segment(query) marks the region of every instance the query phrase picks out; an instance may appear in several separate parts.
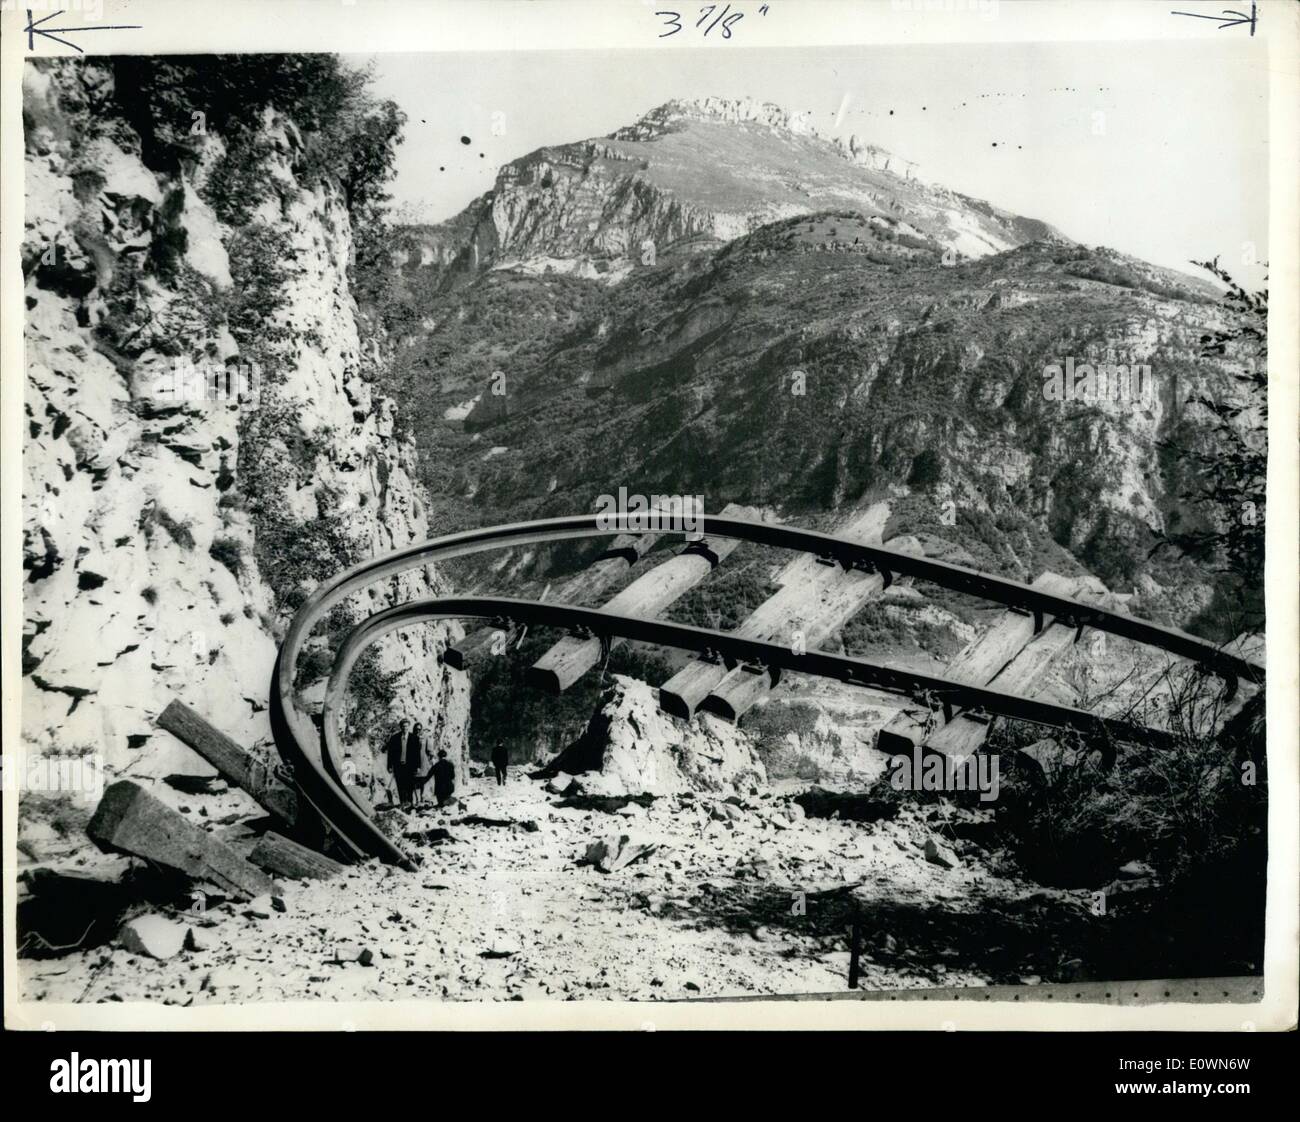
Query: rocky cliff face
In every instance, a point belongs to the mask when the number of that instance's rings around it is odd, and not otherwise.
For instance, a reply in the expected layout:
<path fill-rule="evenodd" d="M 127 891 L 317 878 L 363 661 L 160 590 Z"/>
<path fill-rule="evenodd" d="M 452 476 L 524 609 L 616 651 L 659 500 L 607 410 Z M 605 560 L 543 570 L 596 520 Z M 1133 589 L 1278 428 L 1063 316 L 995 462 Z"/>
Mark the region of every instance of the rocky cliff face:
<path fill-rule="evenodd" d="M 1018 216 L 917 179 L 911 166 L 858 136 L 824 137 L 800 115 L 754 100 L 705 99 L 669 102 L 608 137 L 541 149 L 502 167 L 494 187 L 459 216 L 436 227 L 411 230 L 412 253 L 460 283 L 488 268 L 565 273 L 614 281 L 665 256 L 714 248 L 778 219 L 827 209 L 888 218 L 903 234 L 929 239 L 961 256 L 979 257 L 1054 234 L 1047 224 Z"/>
<path fill-rule="evenodd" d="M 363 340 L 347 276 L 352 237 L 348 210 L 336 189 L 298 181 L 301 140 L 293 122 L 267 109 L 252 125 L 261 159 L 255 180 L 222 197 L 245 211 L 239 224 L 220 220 L 212 206 L 227 147 L 222 136 L 199 128 L 179 172 L 150 170 L 139 137 L 116 110 L 112 70 L 104 63 L 29 65 L 25 78 L 27 209 L 23 258 L 27 300 L 24 476 L 24 737 L 32 752 L 99 754 L 110 769 L 139 775 L 196 769 L 197 757 L 152 724 L 169 699 L 180 698 L 246 746 L 270 743 L 266 701 L 277 643 L 298 602 L 333 569 L 427 536 L 425 505 L 413 476 L 412 449 L 393 435 L 393 405 L 371 385 L 384 356 L 382 340 Z M 362 670 L 354 741 L 361 759 L 365 733 L 393 709 L 417 715 L 463 763 L 467 687 L 445 676 L 436 657 L 447 633 L 432 629 L 395 635 Z M 436 575 L 423 572 L 375 589 L 331 622 L 336 632 L 352 617 L 437 588 Z M 319 698 L 325 653 L 315 648 L 299 681 L 308 701 Z"/>

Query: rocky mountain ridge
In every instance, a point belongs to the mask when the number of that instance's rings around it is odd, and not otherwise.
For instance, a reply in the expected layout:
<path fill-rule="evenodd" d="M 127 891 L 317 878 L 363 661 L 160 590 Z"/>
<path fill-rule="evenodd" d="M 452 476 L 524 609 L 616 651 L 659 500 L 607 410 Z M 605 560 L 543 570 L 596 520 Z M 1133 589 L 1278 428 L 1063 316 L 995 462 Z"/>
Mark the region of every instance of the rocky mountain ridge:
<path fill-rule="evenodd" d="M 661 258 L 710 250 L 776 220 L 818 211 L 842 209 L 890 220 L 903 235 L 934 243 L 958 257 L 977 257 L 1006 250 L 1031 240 L 1061 236 L 1045 223 L 1016 215 L 916 178 L 910 165 L 856 135 L 824 136 L 801 115 L 761 101 L 708 98 L 670 101 L 606 137 L 542 148 L 501 167 L 494 187 L 454 218 L 433 227 L 405 227 L 406 256 L 436 270 L 442 283 L 463 284 L 486 269 L 505 268 L 537 273 L 556 272 L 615 281 Z"/>

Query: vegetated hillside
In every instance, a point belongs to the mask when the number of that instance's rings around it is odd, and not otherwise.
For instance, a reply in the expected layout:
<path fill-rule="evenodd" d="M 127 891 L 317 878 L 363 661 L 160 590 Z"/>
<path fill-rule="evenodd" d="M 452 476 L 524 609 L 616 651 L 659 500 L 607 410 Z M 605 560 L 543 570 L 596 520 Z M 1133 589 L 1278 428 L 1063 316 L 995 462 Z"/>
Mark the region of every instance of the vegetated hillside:
<path fill-rule="evenodd" d="M 408 444 L 393 431 L 393 404 L 373 386 L 386 346 L 356 316 L 354 221 L 366 232 L 399 123 L 394 107 L 367 99 L 363 79 L 330 56 L 251 56 L 35 61 L 25 70 L 26 236 L 22 249 L 27 305 L 24 470 L 24 736 L 33 752 L 100 754 L 110 769 L 148 775 L 201 767 L 197 757 L 153 724 L 165 704 L 178 697 L 248 746 L 269 744 L 268 693 L 277 643 L 297 606 L 322 581 L 352 563 L 426 537 L 426 514 Z M 468 692 L 435 661 L 445 628 L 395 635 L 359 667 L 350 731 L 361 746 L 399 709 L 437 720 L 437 733 L 454 754 L 463 746 Z M 341 605 L 328 624 L 333 639 L 363 611 L 430 592 L 430 577 L 423 572 L 372 590 L 364 602 Z M 319 698 L 329 658 L 313 646 L 299 678 L 309 700 Z M 232 375 L 231 389 L 175 379 L 179 364 Z"/>
<path fill-rule="evenodd" d="M 490 268 L 510 267 L 536 273 L 551 271 L 616 280 L 647 260 L 710 250 L 775 220 L 816 211 L 851 209 L 863 216 L 889 217 L 902 234 L 926 239 L 967 258 L 997 252 L 1055 233 L 1045 223 L 1015 215 L 916 178 L 907 163 L 855 136 L 824 138 L 800 116 L 755 100 L 704 99 L 671 101 L 610 136 L 543 148 L 501 167 L 494 187 L 454 218 L 436 226 L 404 230 L 412 256 L 433 268 L 441 284 L 460 284 Z"/>
<path fill-rule="evenodd" d="M 906 488 L 888 532 L 932 532 L 956 542 L 982 567 L 1028 579 L 1071 556 L 1118 591 L 1136 593 L 1133 611 L 1212 631 L 1215 576 L 1165 556 L 1149 559 L 1154 533 L 1191 517 L 1179 504 L 1181 462 L 1160 451 L 1162 439 L 1206 440 L 1208 414 L 1189 397 L 1231 395 L 1235 362 L 1201 357 L 1200 338 L 1225 320 L 1210 287 L 1113 252 L 1050 239 L 948 266 L 941 244 L 907 233 L 892 219 L 841 211 L 776 221 L 709 254 L 638 269 L 618 286 L 501 271 L 427 301 L 396 368 L 443 516 L 456 524 L 588 510 L 601 492 L 698 492 L 713 512 L 732 501 L 764 505 L 797 522 Z M 1143 400 L 1048 400 L 1043 370 L 1069 359 L 1150 366 L 1153 393 Z"/>

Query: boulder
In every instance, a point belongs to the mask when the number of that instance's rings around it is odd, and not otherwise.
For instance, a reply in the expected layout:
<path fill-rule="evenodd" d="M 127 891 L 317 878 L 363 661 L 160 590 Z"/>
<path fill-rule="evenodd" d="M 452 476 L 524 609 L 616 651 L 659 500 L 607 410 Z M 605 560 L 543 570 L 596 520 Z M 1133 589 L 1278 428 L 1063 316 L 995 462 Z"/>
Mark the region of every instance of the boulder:
<path fill-rule="evenodd" d="M 121 946 L 131 952 L 162 960 L 172 958 L 182 950 L 186 941 L 187 929 L 184 925 L 162 916 L 150 914 L 138 917 L 125 923 L 119 931 L 118 939 Z"/>
<path fill-rule="evenodd" d="M 333 957 L 327 961 L 343 964 L 356 962 L 364 966 L 370 965 L 373 960 L 373 952 L 359 944 L 347 942 L 342 942 L 335 945 Z"/>
<path fill-rule="evenodd" d="M 1138 860 L 1132 860 L 1119 867 L 1118 872 L 1120 878 L 1129 879 L 1149 878 L 1155 876 L 1155 870 L 1150 866 Z"/>
<path fill-rule="evenodd" d="M 767 773 L 747 733 L 709 714 L 689 726 L 661 712 L 655 691 L 642 681 L 615 674 L 585 730 L 544 772 L 558 778 L 561 771 L 580 776 L 583 790 L 596 795 L 671 794 L 689 791 L 729 792 L 767 783 Z"/>
<path fill-rule="evenodd" d="M 642 836 L 630 834 L 620 834 L 589 844 L 584 859 L 586 863 L 593 864 L 603 873 L 612 873 L 646 856 L 658 848 L 658 843 Z"/>
<path fill-rule="evenodd" d="M 932 837 L 926 840 L 924 850 L 926 860 L 945 868 L 954 868 L 960 865 L 960 860 L 952 850 L 940 843 Z"/>

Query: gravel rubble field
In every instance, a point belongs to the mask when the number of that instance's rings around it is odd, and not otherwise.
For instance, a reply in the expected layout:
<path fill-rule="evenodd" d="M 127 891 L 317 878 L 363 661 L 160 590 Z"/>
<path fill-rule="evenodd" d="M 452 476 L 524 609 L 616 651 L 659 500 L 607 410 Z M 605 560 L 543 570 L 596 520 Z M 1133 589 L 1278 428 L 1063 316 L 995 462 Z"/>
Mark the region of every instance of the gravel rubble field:
<path fill-rule="evenodd" d="M 850 927 L 856 915 L 863 928 L 862 988 L 979 985 L 1035 970 L 1027 955 L 1019 965 L 1016 946 L 991 946 L 988 964 L 971 960 L 971 929 L 1001 914 L 1020 935 L 1032 935 L 1035 909 L 1078 914 L 1088 895 L 1044 889 L 999 869 L 1005 860 L 952 836 L 952 821 L 978 821 L 979 813 L 940 804 L 903 804 L 894 818 L 864 822 L 808 817 L 786 788 L 724 798 L 690 793 L 588 810 L 596 801 L 559 795 L 516 771 L 505 786 L 472 778 L 457 804 L 381 815 L 421 864 L 413 873 L 369 861 L 322 882 L 283 881 L 281 895 L 162 915 L 184 947 L 176 953 L 164 937 L 161 960 L 114 944 L 23 963 L 25 997 L 51 1001 L 154 1001 L 181 1006 L 249 1001 L 684 999 L 746 995 L 837 992 L 847 987 Z"/>

